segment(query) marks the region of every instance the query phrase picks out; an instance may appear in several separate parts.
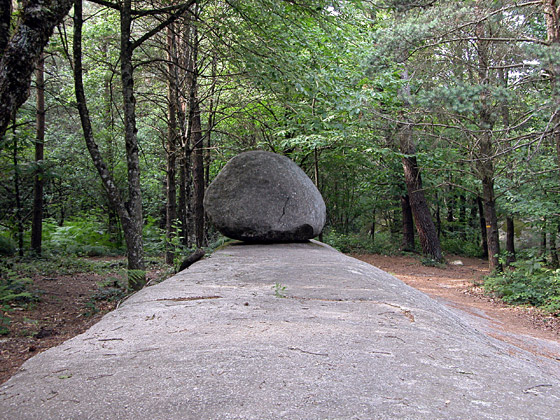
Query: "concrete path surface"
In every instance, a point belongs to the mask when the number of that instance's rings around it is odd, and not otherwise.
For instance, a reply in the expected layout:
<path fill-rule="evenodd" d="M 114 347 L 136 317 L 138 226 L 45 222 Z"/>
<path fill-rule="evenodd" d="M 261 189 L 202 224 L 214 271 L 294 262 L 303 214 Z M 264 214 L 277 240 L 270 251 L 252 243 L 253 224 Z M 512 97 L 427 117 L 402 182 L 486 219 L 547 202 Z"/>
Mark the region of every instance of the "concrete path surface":
<path fill-rule="evenodd" d="M 468 419 L 560 419 L 560 363 L 542 359 L 481 334 L 460 317 L 433 300 L 382 271 L 314 242 L 301 244 L 231 245 L 166 281 L 136 293 L 87 332 L 28 360 L 17 374 L 0 388 L 0 419 Z"/>

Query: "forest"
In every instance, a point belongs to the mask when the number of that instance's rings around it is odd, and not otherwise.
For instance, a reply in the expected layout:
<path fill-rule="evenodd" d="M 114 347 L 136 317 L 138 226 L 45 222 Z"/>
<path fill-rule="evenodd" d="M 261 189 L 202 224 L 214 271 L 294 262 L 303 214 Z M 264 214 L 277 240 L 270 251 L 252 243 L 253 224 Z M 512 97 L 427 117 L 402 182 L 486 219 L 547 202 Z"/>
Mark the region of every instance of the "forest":
<path fill-rule="evenodd" d="M 444 265 L 446 254 L 486 258 L 491 272 L 484 287 L 510 303 L 529 304 L 560 314 L 560 276 L 557 243 L 560 230 L 560 85 L 560 4 L 555 0 L 516 1 L 508 0 L 187 0 L 16 0 L 1 3 L 0 21 L 0 303 L 6 312 L 12 302 L 29 296 L 18 263 L 39 265 L 62 256 L 127 255 L 128 287 L 134 291 L 145 285 L 147 260 L 160 257 L 173 268 L 198 247 L 214 248 L 224 242 L 207 220 L 203 206 L 205 189 L 228 160 L 243 151 L 260 149 L 286 155 L 304 169 L 323 195 L 327 208 L 327 224 L 320 239 L 344 252 L 416 253 L 424 265 Z"/>

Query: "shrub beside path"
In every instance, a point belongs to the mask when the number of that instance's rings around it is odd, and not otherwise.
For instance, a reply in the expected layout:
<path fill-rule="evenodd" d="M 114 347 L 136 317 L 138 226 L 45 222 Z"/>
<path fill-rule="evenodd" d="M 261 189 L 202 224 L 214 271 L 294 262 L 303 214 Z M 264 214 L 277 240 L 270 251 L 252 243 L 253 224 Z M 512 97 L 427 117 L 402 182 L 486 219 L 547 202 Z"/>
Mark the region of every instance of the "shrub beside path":
<path fill-rule="evenodd" d="M 353 418 L 382 419 L 404 418 L 425 419 L 472 418 L 557 419 L 560 405 L 560 362 L 542 358 L 479 332 L 470 321 L 379 269 L 314 242 L 302 244 L 264 245 L 231 245 L 164 282 L 138 292 L 85 333 L 30 359 L 15 376 L 0 387 L 0 419 L 88 418 L 103 419 L 330 419 Z"/>

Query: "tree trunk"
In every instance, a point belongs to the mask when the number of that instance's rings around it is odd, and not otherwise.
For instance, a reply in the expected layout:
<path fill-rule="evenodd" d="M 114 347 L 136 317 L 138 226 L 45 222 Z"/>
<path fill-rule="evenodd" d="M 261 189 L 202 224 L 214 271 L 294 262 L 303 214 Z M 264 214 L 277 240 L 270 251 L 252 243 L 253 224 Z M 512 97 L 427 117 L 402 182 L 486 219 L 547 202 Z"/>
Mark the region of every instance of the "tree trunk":
<path fill-rule="evenodd" d="M 403 223 L 403 236 L 401 248 L 404 251 L 415 251 L 415 245 L 414 224 L 412 210 L 410 204 L 409 195 L 401 195 L 401 204 Z"/>
<path fill-rule="evenodd" d="M 484 209 L 482 199 L 478 196 L 476 199 L 478 209 L 480 225 L 481 239 L 481 246 L 483 251 L 482 258 L 487 259 L 489 254 L 488 249 L 487 233 L 486 226 L 486 220 L 484 214 Z"/>
<path fill-rule="evenodd" d="M 374 207 L 372 211 L 372 221 L 370 230 L 370 234 L 372 243 L 375 243 L 375 239 L 376 221 L 376 207 Z"/>
<path fill-rule="evenodd" d="M 198 36 L 196 26 L 193 25 L 192 68 L 193 68 L 190 91 L 191 140 L 193 153 L 193 206 L 196 244 L 199 248 L 205 245 L 205 216 L 203 202 L 205 190 L 204 153 L 201 119 L 200 102 L 198 96 Z"/>
<path fill-rule="evenodd" d="M 73 3 L 73 0 L 27 0 L 20 15 L 15 33 L 10 39 L 0 59 L 0 141 L 3 137 L 17 110 L 27 99 L 33 71 L 36 66 L 37 62 L 55 27 L 62 22 L 63 18 L 67 15 Z M 10 0 L 4 0 L 3 13 L 7 12 L 6 4 Z"/>
<path fill-rule="evenodd" d="M 507 255 L 506 260 L 507 266 L 516 261 L 515 249 L 515 245 L 514 241 L 515 237 L 514 224 L 514 219 L 508 216 L 506 219 L 507 236 L 506 239 L 506 247 Z"/>
<path fill-rule="evenodd" d="M 140 273 L 145 270 L 142 233 L 143 223 L 139 157 L 136 122 L 134 88 L 133 68 L 132 59 L 133 49 L 131 39 L 132 16 L 131 5 L 132 0 L 123 0 L 120 12 L 121 39 L 120 50 L 120 62 L 123 102 L 125 144 L 127 161 L 128 197 L 127 207 L 130 217 L 128 221 L 129 229 L 125 230 L 125 239 L 127 243 L 129 279 L 129 284 L 134 291 L 142 288 L 145 283 L 145 274 Z M 131 274 L 132 269 L 135 273 Z"/>
<path fill-rule="evenodd" d="M 434 259 L 439 262 L 443 261 L 441 248 L 437 232 L 430 213 L 429 207 L 424 195 L 420 171 L 418 167 L 415 154 L 416 150 L 412 140 L 412 128 L 411 124 L 405 124 L 400 129 L 400 140 L 401 152 L 406 155 L 402 159 L 405 181 L 407 187 L 410 204 L 419 239 L 424 255 Z"/>
<path fill-rule="evenodd" d="M 36 73 L 37 95 L 36 128 L 35 155 L 36 171 L 35 170 L 33 205 L 31 240 L 31 248 L 37 255 L 41 255 L 42 249 L 43 196 L 44 176 L 42 167 L 44 156 L 45 118 L 45 106 L 44 65 L 44 58 L 42 55 L 38 63 Z"/>
<path fill-rule="evenodd" d="M 547 225 L 546 220 L 545 218 L 543 226 L 541 230 L 541 237 L 540 252 L 540 256 L 542 260 L 546 263 L 547 259 L 547 247 L 548 249 L 547 242 Z"/>
<path fill-rule="evenodd" d="M 12 8 L 12 0 L 5 0 L 0 3 L 0 59 L 1 59 L 10 39 L 11 26 Z"/>
<path fill-rule="evenodd" d="M 144 285 L 144 279 L 141 274 L 144 269 L 142 246 L 142 236 L 141 226 L 142 220 L 134 220 L 135 215 L 133 206 L 127 206 L 124 201 L 105 162 L 102 157 L 94 137 L 88 110 L 83 86 L 82 51 L 82 0 L 75 0 L 74 15 L 74 42 L 73 46 L 75 93 L 85 141 L 93 162 L 99 174 L 111 204 L 119 216 L 123 230 L 128 253 L 129 270 L 138 270 L 129 274 L 129 287 L 136 291 Z M 137 231 L 140 225 L 140 232 Z"/>
<path fill-rule="evenodd" d="M 466 241 L 467 237 L 467 227 L 468 221 L 467 223 L 466 208 L 466 199 L 464 194 L 460 194 L 459 197 L 459 203 L 460 207 L 459 210 L 459 214 L 460 238 L 464 241 Z"/>
<path fill-rule="evenodd" d="M 552 230 L 549 237 L 550 249 L 550 265 L 554 268 L 558 268 L 559 264 L 559 260 L 556 242 L 556 238 L 558 229 L 554 230 Z"/>
<path fill-rule="evenodd" d="M 23 210 L 20 187 L 20 177 L 18 140 L 15 130 L 14 129 L 13 138 L 13 154 L 12 154 L 14 173 L 14 188 L 16 205 L 15 214 L 15 219 L 17 230 L 18 254 L 21 258 L 24 254 L 24 233 Z"/>
<path fill-rule="evenodd" d="M 496 270 L 501 271 L 502 267 L 499 261 L 499 257 L 500 249 L 494 189 L 494 179 L 495 175 L 493 159 L 494 159 L 493 153 L 492 132 L 494 124 L 494 117 L 489 97 L 489 68 L 491 64 L 489 57 L 489 46 L 488 41 L 483 40 L 486 36 L 486 23 L 481 21 L 476 27 L 476 34 L 478 38 L 476 42 L 478 58 L 478 83 L 485 87 L 480 94 L 480 99 L 482 104 L 479 114 L 480 134 L 478 139 L 479 157 L 477 164 L 478 176 L 482 183 L 483 191 L 484 213 L 486 221 L 486 231 L 488 246 L 488 258 L 490 270 Z"/>
<path fill-rule="evenodd" d="M 484 213 L 486 224 L 486 233 L 488 248 L 488 258 L 490 270 L 496 270 L 501 271 L 502 267 L 499 258 L 500 250 L 498 224 L 497 217 L 494 194 L 494 182 L 492 178 L 484 177 L 482 181 L 483 187 L 483 195 Z"/>
<path fill-rule="evenodd" d="M 167 28 L 168 70 L 168 117 L 167 150 L 166 193 L 166 264 L 173 264 L 175 255 L 174 251 L 173 240 L 176 235 L 177 205 L 176 194 L 176 165 L 177 143 L 177 107 L 178 103 L 177 82 L 178 78 L 177 74 L 176 43 L 173 25 Z"/>

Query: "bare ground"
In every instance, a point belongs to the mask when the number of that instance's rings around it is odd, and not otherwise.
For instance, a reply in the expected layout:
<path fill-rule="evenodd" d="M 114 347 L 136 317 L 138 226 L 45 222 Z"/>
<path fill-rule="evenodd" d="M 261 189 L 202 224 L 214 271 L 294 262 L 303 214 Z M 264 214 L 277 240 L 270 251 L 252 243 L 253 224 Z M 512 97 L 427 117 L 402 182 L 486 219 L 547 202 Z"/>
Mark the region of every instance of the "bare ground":
<path fill-rule="evenodd" d="M 40 298 L 38 302 L 22 307 L 15 306 L 6 314 L 10 319 L 10 333 L 0 337 L 0 384 L 10 378 L 27 359 L 49 348 L 57 345 L 83 332 L 98 321 L 103 315 L 117 307 L 118 300 L 99 300 L 91 298 L 99 291 L 98 284 L 115 274 L 109 273 L 104 276 L 94 273 L 79 273 L 77 274 L 44 277 L 39 275 L 33 279 L 33 289 L 38 291 Z M 160 270 L 152 270 L 147 273 L 148 280 L 158 277 Z"/>

